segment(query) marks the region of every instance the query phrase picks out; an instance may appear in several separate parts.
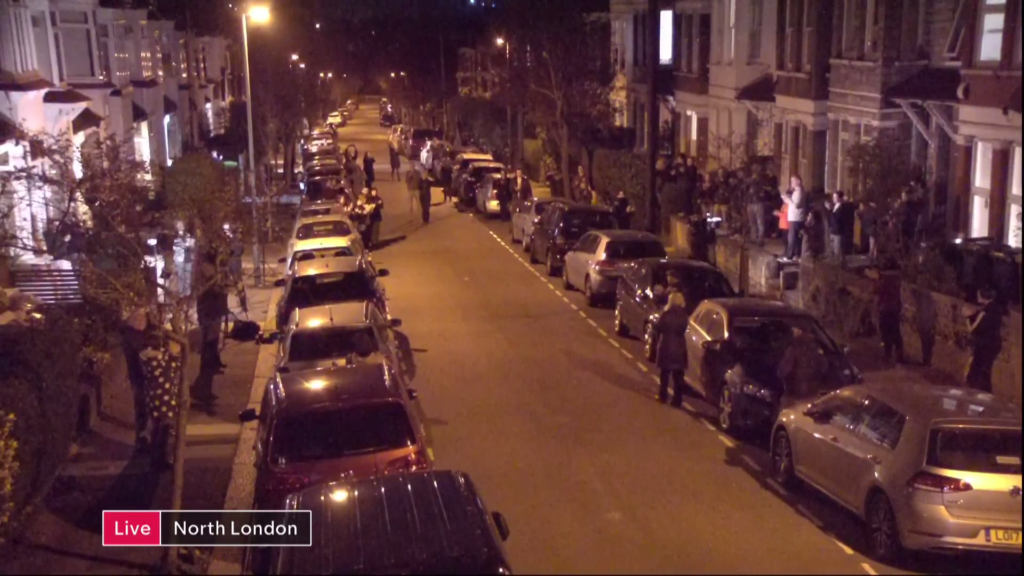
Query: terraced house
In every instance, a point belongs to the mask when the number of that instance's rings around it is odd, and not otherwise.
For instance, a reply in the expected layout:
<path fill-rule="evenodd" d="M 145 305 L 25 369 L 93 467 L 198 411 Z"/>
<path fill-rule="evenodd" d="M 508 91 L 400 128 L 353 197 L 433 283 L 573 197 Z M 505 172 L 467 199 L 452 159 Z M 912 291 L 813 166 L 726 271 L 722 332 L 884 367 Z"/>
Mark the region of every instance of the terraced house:
<path fill-rule="evenodd" d="M 171 21 L 157 19 L 145 9 L 108 8 L 101 0 L 0 0 L 0 171 L 10 171 L 41 161 L 30 154 L 32 135 L 40 133 L 70 138 L 80 148 L 92 141 L 110 136 L 124 142 L 136 157 L 155 167 L 170 165 L 188 142 L 199 144 L 204 136 L 224 132 L 228 101 L 234 96 L 229 42 L 223 38 L 195 37 L 188 46 L 186 34 Z M 13 208 L 6 222 L 0 223 L 19 237 L 19 245 L 42 245 L 42 233 L 47 225 L 47 190 L 9 189 L 0 200 Z M 30 251 L 19 250 L 23 262 L 33 260 Z"/>
<path fill-rule="evenodd" d="M 736 165 L 741 157 L 762 156 L 774 158 L 783 184 L 789 174 L 800 173 L 811 190 L 858 192 L 850 170 L 849 149 L 859 141 L 883 140 L 893 143 L 923 173 L 930 193 L 929 204 L 933 219 L 944 223 L 950 237 L 988 237 L 1015 247 L 1021 247 L 1021 0 L 680 0 L 661 2 L 658 15 L 647 15 L 647 0 L 611 0 L 612 56 L 621 88 L 615 93 L 625 111 L 620 123 L 636 128 L 638 146 L 645 146 L 647 18 L 659 18 L 658 91 L 663 129 L 671 134 L 672 151 L 695 154 L 706 168 Z"/>

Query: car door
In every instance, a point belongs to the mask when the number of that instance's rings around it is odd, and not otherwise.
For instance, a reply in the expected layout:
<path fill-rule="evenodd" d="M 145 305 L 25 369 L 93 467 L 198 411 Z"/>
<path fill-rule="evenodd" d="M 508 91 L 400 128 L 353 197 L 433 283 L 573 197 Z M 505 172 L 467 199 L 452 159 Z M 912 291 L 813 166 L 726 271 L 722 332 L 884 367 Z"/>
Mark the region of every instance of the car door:
<path fill-rule="evenodd" d="M 839 442 L 835 443 L 837 465 L 826 471 L 832 477 L 828 480 L 835 488 L 835 496 L 851 509 L 858 510 L 863 503 L 867 492 L 873 485 L 877 470 L 892 458 L 900 438 L 907 419 L 900 411 L 869 394 L 863 402 L 850 431 L 839 436 Z"/>
<path fill-rule="evenodd" d="M 695 367 L 693 386 L 707 398 L 712 399 L 717 397 L 717 387 L 720 381 L 720 352 L 709 350 L 704 350 L 704 343 L 709 342 L 720 342 L 726 339 L 726 320 L 722 312 L 716 308 L 708 307 L 702 316 L 698 325 L 699 330 L 694 333 L 696 337 L 687 341 L 687 346 L 691 349 L 699 350 L 700 358 L 698 362 L 689 361 L 689 365 Z"/>
<path fill-rule="evenodd" d="M 701 344 L 708 340 L 705 317 L 710 318 L 711 308 L 707 306 L 699 306 L 690 317 L 685 336 L 688 361 L 684 376 L 688 383 L 696 389 L 700 373 L 699 367 L 703 359 L 704 351 Z"/>
<path fill-rule="evenodd" d="M 288 308 L 287 304 L 291 293 L 293 289 L 293 285 L 295 277 L 289 274 L 286 284 L 277 304 L 276 324 L 275 329 L 279 331 L 284 329 L 286 325 L 291 312 Z"/>
<path fill-rule="evenodd" d="M 658 312 L 662 303 L 655 298 L 654 289 L 654 281 L 655 269 L 654 265 L 647 263 L 643 263 L 638 270 L 638 280 L 633 300 L 631 322 L 636 322 L 636 325 L 641 326 L 653 315 Z"/>
<path fill-rule="evenodd" d="M 588 233 L 583 236 L 580 241 L 574 249 L 566 254 L 565 261 L 565 270 L 570 282 L 573 286 L 582 287 L 583 283 L 583 279 L 586 273 L 585 269 L 591 255 L 596 249 L 600 242 L 600 238 L 596 234 Z"/>
<path fill-rule="evenodd" d="M 812 405 L 812 410 L 823 416 L 801 418 L 799 426 L 794 427 L 792 439 L 794 448 L 794 463 L 800 475 L 838 501 L 845 504 L 841 494 L 842 477 L 838 470 L 844 468 L 847 457 L 844 453 L 843 445 L 852 442 L 853 428 L 858 421 L 863 405 L 863 399 L 849 390 L 845 390 L 825 397 Z"/>
<path fill-rule="evenodd" d="M 629 329 L 637 325 L 635 321 L 637 316 L 639 281 L 644 263 L 636 262 L 628 266 L 623 275 L 617 287 L 617 306 L 621 322 Z"/>

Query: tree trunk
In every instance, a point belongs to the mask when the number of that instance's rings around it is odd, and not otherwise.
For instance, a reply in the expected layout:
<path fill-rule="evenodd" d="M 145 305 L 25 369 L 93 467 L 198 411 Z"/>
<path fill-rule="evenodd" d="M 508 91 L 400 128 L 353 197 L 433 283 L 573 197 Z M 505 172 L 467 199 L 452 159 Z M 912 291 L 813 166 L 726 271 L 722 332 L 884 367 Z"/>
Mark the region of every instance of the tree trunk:
<path fill-rule="evenodd" d="M 569 137 L 569 130 L 565 121 L 560 119 L 558 130 L 558 136 L 560 151 L 560 169 L 562 177 L 563 187 L 563 195 L 568 198 L 576 200 L 573 196 L 571 187 L 570 164 Z"/>

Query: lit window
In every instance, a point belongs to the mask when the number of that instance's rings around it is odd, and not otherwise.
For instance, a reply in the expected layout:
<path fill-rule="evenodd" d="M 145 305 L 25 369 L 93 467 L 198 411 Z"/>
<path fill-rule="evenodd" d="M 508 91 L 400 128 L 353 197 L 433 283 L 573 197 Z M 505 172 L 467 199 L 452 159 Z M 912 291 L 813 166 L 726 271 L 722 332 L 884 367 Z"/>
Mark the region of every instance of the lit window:
<path fill-rule="evenodd" d="M 989 189 L 991 185 L 992 144 L 986 142 L 978 141 L 975 147 L 974 172 L 974 187 L 978 188 Z"/>
<path fill-rule="evenodd" d="M 673 36 L 674 30 L 674 12 L 671 10 L 663 10 L 660 12 L 659 49 L 659 64 L 671 64 L 673 61 L 673 52 L 674 40 Z"/>
<path fill-rule="evenodd" d="M 985 0 L 984 4 L 981 9 L 979 34 L 980 38 L 980 45 L 978 56 L 979 62 L 999 62 L 1002 56 L 1003 36 L 1005 24 L 1006 0 Z"/>

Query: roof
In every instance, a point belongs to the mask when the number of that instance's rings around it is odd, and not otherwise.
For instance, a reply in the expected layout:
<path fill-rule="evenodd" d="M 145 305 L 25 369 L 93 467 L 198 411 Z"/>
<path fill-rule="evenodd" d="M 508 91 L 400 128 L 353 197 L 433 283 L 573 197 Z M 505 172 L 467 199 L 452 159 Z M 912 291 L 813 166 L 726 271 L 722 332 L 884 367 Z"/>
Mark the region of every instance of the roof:
<path fill-rule="evenodd" d="M 177 103 L 172 99 L 166 96 L 165 95 L 163 99 L 164 103 L 164 114 L 173 114 L 177 111 L 178 107 Z"/>
<path fill-rule="evenodd" d="M 22 81 L 18 81 L 0 82 L 0 92 L 28 92 L 48 89 L 56 87 L 53 83 L 40 76 Z"/>
<path fill-rule="evenodd" d="M 312 547 L 279 548 L 279 566 L 281 573 L 329 574 L 333 573 L 454 574 L 512 573 L 496 538 L 481 498 L 468 474 L 456 471 L 425 471 L 384 475 L 369 480 L 335 482 L 308 488 L 289 499 L 288 508 L 312 510 Z"/>
<path fill-rule="evenodd" d="M 316 329 L 332 327 L 359 326 L 368 323 L 372 303 L 368 301 L 358 301 L 356 302 L 347 302 L 297 309 L 294 324 L 300 329 Z"/>
<path fill-rule="evenodd" d="M 706 270 L 712 270 L 717 271 L 717 268 L 705 262 L 691 259 L 675 258 L 647 258 L 638 260 L 636 262 L 647 263 L 656 266 L 661 266 L 677 268 L 692 268 Z"/>
<path fill-rule="evenodd" d="M 77 104 L 92 101 L 89 97 L 79 91 L 72 89 L 66 89 L 62 90 L 49 90 L 44 94 L 43 103 L 60 104 Z"/>
<path fill-rule="evenodd" d="M 359 271 L 361 268 L 361 262 L 362 258 L 359 256 L 349 256 L 345 257 L 324 257 L 301 261 L 296 263 L 294 274 L 295 277 L 302 277 L 336 273 L 350 273 Z"/>
<path fill-rule="evenodd" d="M 88 108 L 86 108 L 72 120 L 73 133 L 77 134 L 86 130 L 94 128 L 99 128 L 102 122 L 103 118 Z"/>
<path fill-rule="evenodd" d="M 961 83 L 960 71 L 954 68 L 934 67 L 927 67 L 909 77 L 905 80 L 889 88 L 883 95 L 890 100 L 906 100 L 940 102 L 959 102 L 958 89 Z"/>
<path fill-rule="evenodd" d="M 351 224 L 351 221 L 347 213 L 337 213 L 335 214 L 329 214 L 325 215 L 304 217 L 299 219 L 297 226 L 301 226 L 305 224 L 313 223 L 332 222 L 339 221 Z"/>
<path fill-rule="evenodd" d="M 148 119 L 148 114 L 144 108 L 133 102 L 132 107 L 133 122 L 138 123 L 144 121 Z"/>
<path fill-rule="evenodd" d="M 1000 423 L 1021 426 L 1021 417 L 1019 411 L 1010 403 L 991 394 L 972 389 L 907 382 L 886 382 L 884 386 L 873 383 L 862 385 L 864 390 L 908 416 L 931 422 L 946 421 L 950 423 L 965 424 Z"/>
<path fill-rule="evenodd" d="M 767 74 L 762 76 L 740 89 L 735 98 L 739 101 L 762 102 L 771 103 L 775 102 L 775 80 L 771 74 Z"/>
<path fill-rule="evenodd" d="M 385 364 L 381 361 L 363 362 L 351 365 L 279 374 L 280 390 L 285 409 L 294 410 L 309 406 L 338 404 L 343 402 L 385 400 L 399 397 L 400 391 L 386 369 Z"/>
<path fill-rule="evenodd" d="M 708 300 L 720 306 L 731 316 L 762 317 L 789 318 L 814 318 L 810 313 L 798 308 L 776 301 L 752 298 L 723 298 Z"/>
<path fill-rule="evenodd" d="M 661 241 L 658 237 L 648 232 L 636 230 L 604 230 L 594 232 L 612 241 Z"/>
<path fill-rule="evenodd" d="M 160 80 L 156 77 L 144 80 L 132 80 L 131 85 L 136 88 L 147 89 L 156 87 L 160 85 Z"/>

